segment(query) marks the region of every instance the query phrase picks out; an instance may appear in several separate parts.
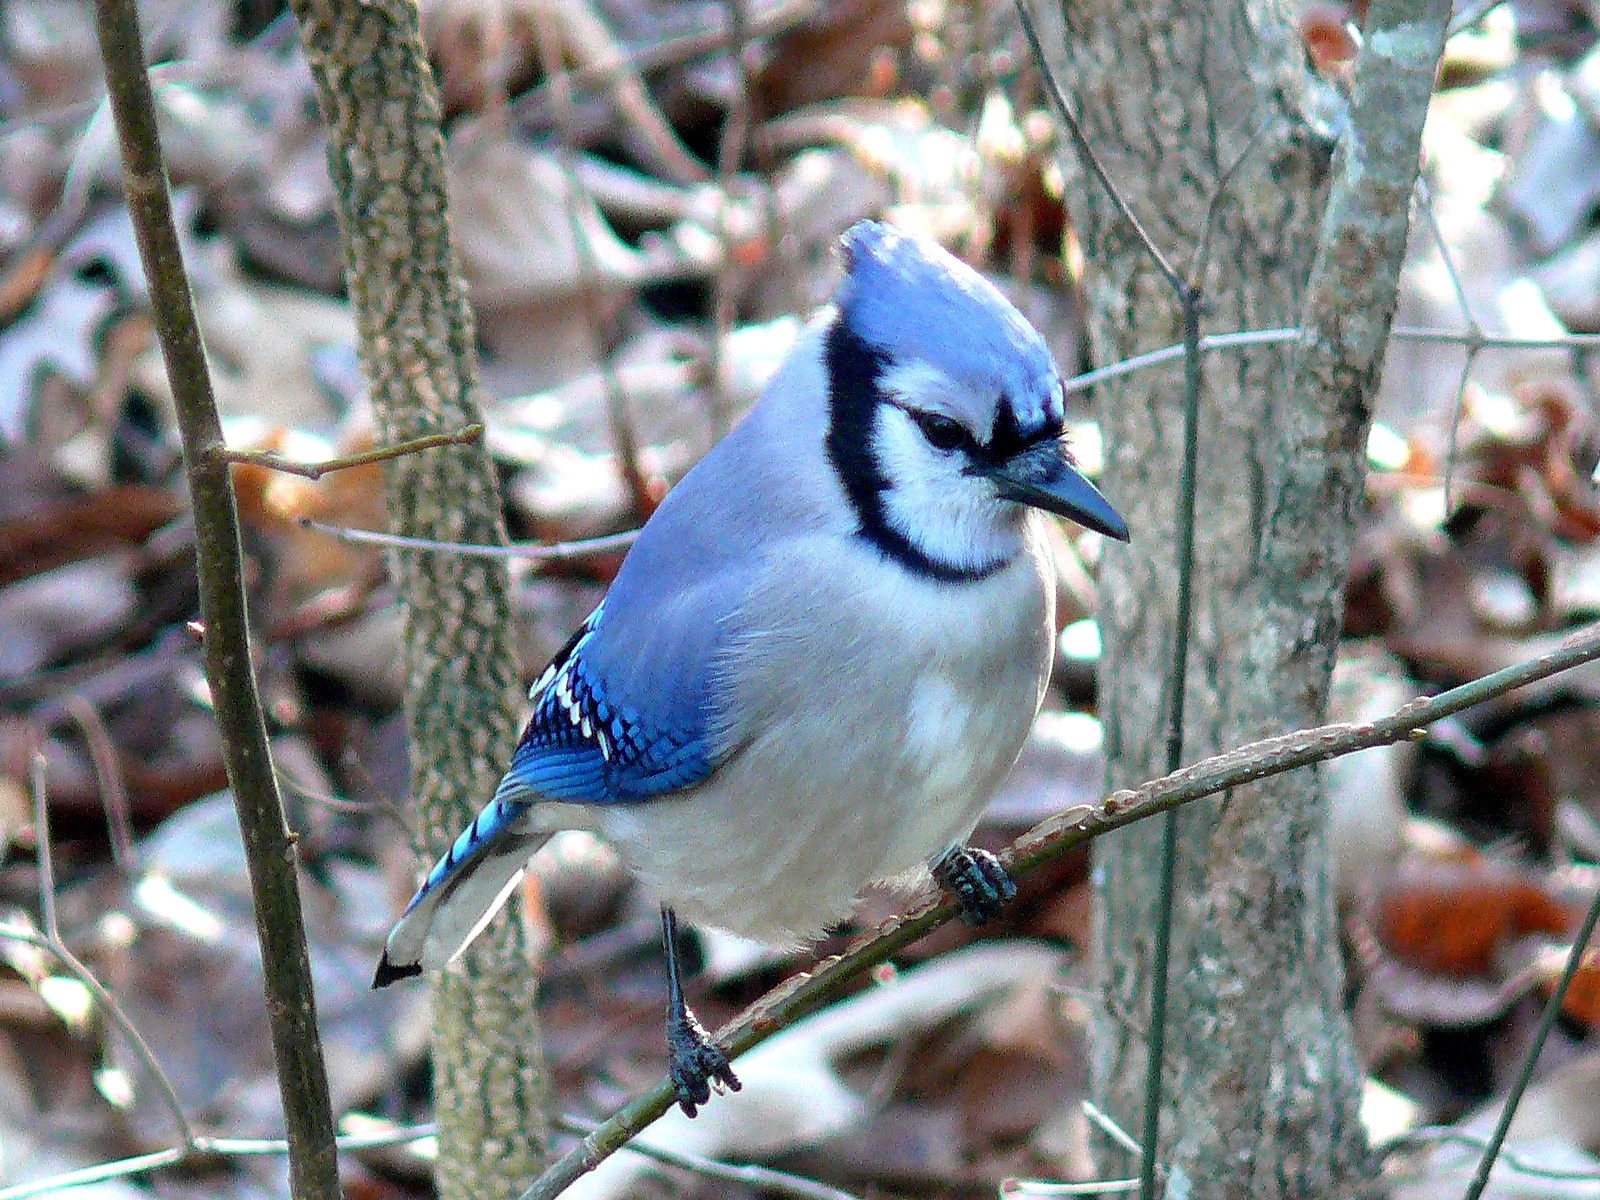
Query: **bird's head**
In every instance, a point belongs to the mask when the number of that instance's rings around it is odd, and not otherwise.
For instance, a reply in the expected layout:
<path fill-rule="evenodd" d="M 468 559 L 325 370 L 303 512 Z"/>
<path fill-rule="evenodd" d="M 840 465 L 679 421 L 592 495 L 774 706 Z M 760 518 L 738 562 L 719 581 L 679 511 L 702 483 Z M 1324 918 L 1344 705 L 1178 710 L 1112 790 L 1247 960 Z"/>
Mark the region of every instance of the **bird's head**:
<path fill-rule="evenodd" d="M 836 318 L 828 333 L 825 354 L 830 393 L 827 450 L 867 535 L 893 557 L 927 574 L 954 579 L 982 577 L 1010 561 L 1020 547 L 1020 528 L 1026 508 L 1044 509 L 1121 541 L 1129 537 L 1124 520 L 1076 468 L 1063 438 L 1064 402 L 1059 373 L 1040 335 L 1002 294 L 975 271 L 937 246 L 875 222 L 860 222 L 843 236 L 846 272 L 836 298 Z"/>

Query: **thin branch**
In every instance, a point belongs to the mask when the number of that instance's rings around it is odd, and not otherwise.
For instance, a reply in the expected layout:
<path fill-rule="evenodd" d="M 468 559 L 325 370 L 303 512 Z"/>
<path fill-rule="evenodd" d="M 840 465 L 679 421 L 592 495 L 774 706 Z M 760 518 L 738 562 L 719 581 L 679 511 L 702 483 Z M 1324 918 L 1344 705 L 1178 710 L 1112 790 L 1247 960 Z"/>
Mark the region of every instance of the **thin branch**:
<path fill-rule="evenodd" d="M 175 1166 L 198 1159 L 282 1156 L 290 1151 L 287 1140 L 198 1136 L 187 1139 L 185 1145 L 114 1161 L 0 1189 L 0 1200 L 21 1200 Z M 789 1173 L 758 1165 L 732 1164 L 686 1152 L 640 1143 L 624 1147 L 628 1151 L 707 1178 L 736 1183 L 797 1200 L 859 1200 L 853 1194 Z M 339 1151 L 376 1149 L 418 1142 L 438 1136 L 436 1123 L 428 1122 L 394 1129 L 341 1135 L 335 1139 Z M 0 935 L 49 948 L 44 939 L 32 930 L 0 922 Z M 566 1133 L 583 1134 L 594 1131 L 596 1123 L 569 1115 L 555 1118 L 553 1124 Z"/>
<path fill-rule="evenodd" d="M 1507 1 L 1505 0 L 1478 0 L 1467 5 L 1452 19 L 1448 27 L 1448 35 L 1452 37 L 1471 28 L 1479 23 L 1490 13 Z"/>
<path fill-rule="evenodd" d="M 178 1164 L 189 1156 L 190 1150 L 178 1147 L 114 1161 L 52 1176 L 37 1181 L 0 1188 L 0 1200 L 28 1200 L 32 1197 L 89 1186 L 114 1179 L 123 1178 Z"/>
<path fill-rule="evenodd" d="M 1479 1200 L 1488 1184 L 1491 1172 L 1535 1069 L 1543 1047 L 1561 1012 L 1567 993 L 1584 959 L 1584 954 L 1600 916 L 1600 890 L 1597 890 L 1571 948 L 1562 974 L 1547 1001 L 1534 1037 L 1526 1050 L 1520 1070 L 1503 1104 L 1501 1112 L 1482 1155 L 1472 1182 L 1462 1200 Z"/>
<path fill-rule="evenodd" d="M 1180 291 L 1183 320 L 1185 379 L 1183 448 L 1175 518 L 1178 543 L 1175 549 L 1177 579 L 1165 767 L 1169 773 L 1178 769 L 1183 758 L 1189 637 L 1191 633 L 1200 397 L 1203 381 L 1200 348 L 1200 291 L 1192 285 Z M 1140 1160 L 1140 1195 L 1146 1200 L 1154 1200 L 1164 1066 L 1166 1024 L 1175 893 L 1178 822 L 1176 809 L 1164 814 L 1155 913 L 1155 938 L 1151 961 L 1151 991 L 1142 1141 L 1146 1149 Z"/>
<path fill-rule="evenodd" d="M 291 1150 L 287 1139 L 257 1139 L 196 1137 L 189 1148 L 177 1147 L 131 1157 L 0 1189 L 0 1200 L 29 1200 L 33 1197 L 147 1173 L 165 1167 L 182 1165 L 188 1161 L 206 1158 L 262 1157 L 287 1155 Z M 436 1136 L 436 1127 L 429 1123 L 380 1133 L 349 1134 L 336 1137 L 335 1142 L 339 1150 L 373 1149 L 405 1144 Z"/>
<path fill-rule="evenodd" d="M 1183 297 L 1191 286 L 1174 268 L 1156 244 L 1113 183 L 1095 153 L 1076 116 L 1047 65 L 1047 60 L 1025 0 L 1015 0 L 1022 28 L 1059 118 L 1067 129 L 1078 154 L 1134 233 L 1157 268 L 1178 296 Z"/>
<path fill-rule="evenodd" d="M 569 88 L 558 85 L 555 92 L 562 147 L 556 158 L 566 183 L 565 209 L 577 259 L 578 291 L 583 303 L 594 354 L 603 385 L 612 442 L 639 519 L 647 519 L 654 507 L 648 479 L 640 461 L 638 440 L 627 395 L 604 337 L 598 291 L 601 272 L 598 258 L 579 209 L 580 198 L 586 194 L 574 163 L 576 112 Z M 581 26 L 591 21 L 604 30 L 598 18 L 586 8 L 582 0 L 566 0 L 558 5 L 535 4 L 532 13 L 536 25 L 542 64 L 547 75 L 560 75 L 560 47 L 576 33 L 571 27 L 575 16 Z M 558 33 L 551 22 L 559 14 L 566 20 Z"/>
<path fill-rule="evenodd" d="M 1467 326 L 1471 341 L 1475 343 L 1482 333 L 1481 327 L 1472 310 L 1464 283 L 1457 267 L 1433 205 L 1431 191 L 1425 177 L 1419 175 L 1416 181 L 1415 194 L 1417 205 L 1423 214 L 1438 249 L 1458 307 Z"/>
<path fill-rule="evenodd" d="M 1007 1178 L 1001 1182 L 999 1190 L 1002 1198 L 1014 1196 L 1068 1196 L 1130 1193 L 1141 1189 L 1141 1180 L 1137 1178 L 1128 1178 L 1070 1183 L 1013 1178 Z"/>
<path fill-rule="evenodd" d="M 1483 340 L 1482 329 L 1472 310 L 1464 283 L 1438 219 L 1426 178 L 1419 175 L 1416 184 L 1416 202 L 1430 229 L 1451 286 L 1456 303 L 1467 326 L 1465 336 L 1465 354 L 1454 395 L 1445 462 L 1444 505 L 1447 512 L 1452 511 L 1453 483 L 1458 452 L 1459 430 L 1466 388 Z"/>
<path fill-rule="evenodd" d="M 559 41 L 547 37 L 541 28 L 541 54 L 547 57 L 558 45 L 582 64 L 607 72 L 611 97 L 620 117 L 636 138 L 636 147 L 659 173 L 683 187 L 708 182 L 711 174 L 684 144 L 657 107 L 638 71 L 634 69 L 603 17 L 587 0 L 556 0 L 534 6 L 535 22 L 548 29 L 552 20 L 559 22 Z M 571 102 L 560 97 L 563 90 L 571 94 L 558 59 L 546 73 L 557 85 L 557 114 Z M 574 128 L 563 114 L 557 121 L 566 130 Z"/>
<path fill-rule="evenodd" d="M 652 45 L 628 49 L 618 63 L 582 66 L 561 70 L 512 102 L 511 113 L 518 121 L 529 122 L 543 114 L 556 88 L 606 89 L 614 87 L 626 71 L 645 72 L 684 64 L 728 48 L 731 30 L 723 28 L 702 33 L 693 33 L 666 39 Z M 759 7 L 749 21 L 748 36 L 752 39 L 772 36 L 806 24 L 824 7 L 820 0 L 779 0 Z M 0 137 L 6 126 L 0 123 Z"/>
<path fill-rule="evenodd" d="M 1067 394 L 1086 390 L 1100 383 L 1156 366 L 1182 359 L 1187 352 L 1184 344 L 1178 344 L 1141 354 L 1111 365 L 1080 374 L 1064 381 L 1063 388 Z M 1296 327 L 1202 336 L 1198 348 L 1202 353 L 1297 341 L 1302 331 Z"/>
<path fill-rule="evenodd" d="M 1087 1118 L 1127 1151 L 1137 1158 L 1143 1156 L 1143 1148 L 1111 1117 L 1091 1101 L 1085 1099 L 1080 1102 L 1082 1110 Z"/>
<path fill-rule="evenodd" d="M 1383 719 L 1356 724 L 1341 723 L 1288 733 L 1219 755 L 1132 789 L 1120 790 L 1093 805 L 1080 805 L 1048 819 L 1016 840 L 1002 857 L 1014 875 L 1026 875 L 1101 834 L 1231 788 L 1350 753 L 1420 737 L 1427 726 L 1463 710 L 1583 664 L 1600 660 L 1600 623 L 1567 637 L 1555 650 L 1429 698 L 1414 700 Z M 959 905 L 941 898 L 887 922 L 845 951 L 775 989 L 718 1032 L 717 1041 L 732 1057 L 751 1049 L 811 1010 L 844 985 L 960 914 Z M 549 1168 L 523 1195 L 523 1200 L 552 1200 L 665 1112 L 675 1100 L 670 1081 L 665 1080 L 625 1105 Z"/>
<path fill-rule="evenodd" d="M 473 423 L 453 432 L 430 434 L 353 455 L 325 460 L 317 463 L 302 463 L 287 459 L 272 451 L 235 450 L 222 447 L 215 450 L 215 456 L 231 464 L 255 465 L 314 480 L 332 472 L 378 463 L 440 446 L 475 443 L 483 437 L 484 427 L 481 423 Z"/>
<path fill-rule="evenodd" d="M 1574 333 L 1544 338 L 1489 334 L 1474 338 L 1469 331 L 1458 332 L 1418 327 L 1396 326 L 1391 331 L 1391 336 L 1397 340 L 1429 344 L 1461 344 L 1484 349 L 1516 349 L 1531 350 L 1548 349 L 1579 350 L 1600 348 L 1600 333 Z"/>
<path fill-rule="evenodd" d="M 1460 331 L 1404 326 L 1391 327 L 1390 338 L 1397 341 L 1430 344 L 1456 344 L 1483 349 L 1528 350 L 1600 350 L 1600 334 L 1580 333 L 1544 338 L 1524 337 L 1513 335 L 1474 334 L 1472 330 Z M 1064 390 L 1069 393 L 1087 390 L 1099 383 L 1180 359 L 1184 356 L 1185 347 L 1179 344 L 1138 355 L 1108 366 L 1084 373 L 1064 381 Z M 1199 349 L 1205 353 L 1298 341 L 1306 332 L 1297 326 L 1204 336 Z"/>
<path fill-rule="evenodd" d="M 750 82 L 746 54 L 749 20 L 746 0 L 723 0 L 728 20 L 729 54 L 734 67 L 735 96 L 727 111 L 718 146 L 717 179 L 720 192 L 716 213 L 716 230 L 723 252 L 714 280 L 713 313 L 709 394 L 712 399 L 712 417 L 717 437 L 724 435 L 732 423 L 732 399 L 725 370 L 726 341 L 734 323 L 738 274 L 730 236 L 729 207 L 748 138 L 751 116 Z"/>
<path fill-rule="evenodd" d="M 296 1200 L 337 1200 L 340 1194 L 329 1091 L 316 1021 L 314 991 L 297 882 L 297 856 L 276 786 L 251 659 L 238 514 L 228 466 L 217 454 L 225 445 L 174 221 L 134 0 L 96 0 L 97 32 L 122 159 L 125 191 L 180 428 L 195 524 L 196 554 L 206 674 L 249 865 L 277 1074 L 290 1145 L 290 1185 Z"/>
<path fill-rule="evenodd" d="M 64 708 L 79 728 L 89 752 L 107 818 L 113 860 L 117 868 L 126 873 L 136 869 L 137 853 L 133 836 L 126 784 L 119 756 L 97 708 L 79 692 L 72 692 L 63 699 Z"/>
<path fill-rule="evenodd" d="M 192 1150 L 196 1143 L 196 1137 L 176 1090 L 151 1048 L 120 1004 L 83 963 L 67 947 L 61 935 L 58 918 L 43 753 L 34 753 L 31 771 L 31 783 L 35 812 L 35 837 L 39 879 L 39 896 L 44 929 L 42 934 L 19 933 L 10 928 L 0 934 L 38 946 L 55 956 L 91 993 L 129 1040 L 136 1054 L 149 1070 L 172 1117 L 185 1149 Z"/>
<path fill-rule="evenodd" d="M 1490 1137 L 1447 1126 L 1426 1126 L 1399 1134 L 1373 1147 L 1372 1154 L 1379 1164 L 1403 1150 L 1436 1145 L 1458 1145 L 1482 1151 L 1490 1147 Z M 1565 1169 L 1542 1166 L 1513 1151 L 1501 1148 L 1497 1161 L 1514 1172 L 1540 1179 L 1574 1182 L 1600 1182 L 1600 1169 Z"/>
<path fill-rule="evenodd" d="M 401 549 L 449 553 L 474 556 L 526 559 L 538 562 L 559 562 L 578 561 L 610 554 L 627 549 L 638 539 L 641 531 L 636 530 L 584 540 L 549 544 L 537 543 L 515 543 L 503 546 L 476 545 L 415 538 L 332 525 L 301 517 L 299 524 L 304 528 L 318 531 L 351 543 L 379 545 Z"/>
<path fill-rule="evenodd" d="M 736 1183 L 800 1200 L 859 1200 L 854 1195 L 810 1179 L 755 1164 L 732 1164 L 635 1140 L 626 1147 L 628 1151 L 707 1178 Z M 552 1123 L 564 1132 L 583 1135 L 594 1133 L 597 1123 L 571 1116 L 560 1116 Z"/>

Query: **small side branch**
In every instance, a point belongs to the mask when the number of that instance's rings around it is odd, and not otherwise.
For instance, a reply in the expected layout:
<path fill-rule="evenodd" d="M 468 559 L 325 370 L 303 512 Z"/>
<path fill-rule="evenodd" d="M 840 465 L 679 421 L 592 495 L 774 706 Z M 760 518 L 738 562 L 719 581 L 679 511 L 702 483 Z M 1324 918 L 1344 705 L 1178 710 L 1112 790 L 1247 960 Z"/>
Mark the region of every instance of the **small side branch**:
<path fill-rule="evenodd" d="M 247 451 L 217 447 L 213 449 L 213 456 L 230 464 L 254 465 L 316 481 L 328 473 L 381 462 L 441 446 L 474 443 L 483 438 L 484 426 L 480 423 L 474 423 L 455 431 L 422 436 L 357 454 L 313 463 L 302 463 L 287 459 L 272 451 Z"/>

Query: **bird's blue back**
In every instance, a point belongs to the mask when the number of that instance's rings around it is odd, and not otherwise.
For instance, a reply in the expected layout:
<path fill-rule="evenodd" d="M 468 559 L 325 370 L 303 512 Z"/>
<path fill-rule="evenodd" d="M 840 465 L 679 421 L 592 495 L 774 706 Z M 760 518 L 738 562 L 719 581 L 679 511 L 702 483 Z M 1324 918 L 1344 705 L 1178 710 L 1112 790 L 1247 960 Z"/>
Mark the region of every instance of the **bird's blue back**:
<path fill-rule="evenodd" d="M 632 547 L 605 600 L 549 667 L 531 692 L 535 709 L 496 798 L 534 798 L 603 805 L 644 801 L 702 782 L 733 748 L 724 744 L 725 649 L 740 630 L 740 608 L 778 534 L 800 535 L 822 522 L 812 483 L 794 471 L 774 424 L 805 424 L 805 415 L 760 405 L 672 490 Z M 783 369 L 791 371 L 819 370 L 802 355 Z M 816 395 L 816 389 L 771 389 L 790 395 Z M 815 416 L 819 439 L 823 412 L 819 402 Z"/>

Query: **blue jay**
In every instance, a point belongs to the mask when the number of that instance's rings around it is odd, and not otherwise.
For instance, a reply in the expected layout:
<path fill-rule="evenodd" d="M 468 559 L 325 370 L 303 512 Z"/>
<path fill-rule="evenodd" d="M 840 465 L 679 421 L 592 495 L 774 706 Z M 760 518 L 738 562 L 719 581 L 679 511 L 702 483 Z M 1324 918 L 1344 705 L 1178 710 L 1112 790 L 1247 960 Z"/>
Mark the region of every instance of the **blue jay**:
<path fill-rule="evenodd" d="M 1040 509 L 1125 541 L 1126 523 L 1075 467 L 1064 442 L 1062 381 L 1042 338 L 991 283 L 939 247 L 882 224 L 863 221 L 843 235 L 844 276 L 832 304 L 813 320 L 747 417 L 674 488 L 641 533 L 605 598 L 531 688 L 532 715 L 496 795 L 432 870 L 389 937 L 373 986 L 447 965 L 493 917 L 552 831 L 581 827 L 606 837 L 660 902 L 668 968 L 668 1059 L 677 1100 L 689 1116 L 736 1075 L 682 999 L 676 949 L 677 916 L 773 944 L 799 945 L 847 917 L 864 884 L 935 876 L 979 922 L 1015 893 L 999 861 L 962 844 L 1015 761 L 1044 695 L 1052 655 L 1054 575 Z"/>

